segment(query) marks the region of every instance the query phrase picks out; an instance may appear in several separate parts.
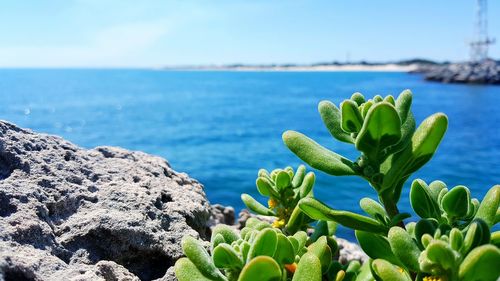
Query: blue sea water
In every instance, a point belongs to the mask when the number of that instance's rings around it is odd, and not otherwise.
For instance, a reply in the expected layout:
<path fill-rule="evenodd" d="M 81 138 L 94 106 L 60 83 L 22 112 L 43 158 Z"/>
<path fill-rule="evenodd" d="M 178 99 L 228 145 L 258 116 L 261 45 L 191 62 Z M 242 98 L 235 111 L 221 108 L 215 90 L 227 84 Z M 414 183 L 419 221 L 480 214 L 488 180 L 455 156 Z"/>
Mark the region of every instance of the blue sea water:
<path fill-rule="evenodd" d="M 296 166 L 302 163 L 282 144 L 281 133 L 288 129 L 301 131 L 327 147 L 354 160 L 357 154 L 353 147 L 333 140 L 325 129 L 317 112 L 317 103 L 325 98 L 338 104 L 357 90 L 368 96 L 396 94 L 409 87 L 414 93 L 413 111 L 418 123 L 434 112 L 445 112 L 449 117 L 449 129 L 437 153 L 431 161 L 411 178 L 419 177 L 428 182 L 439 179 L 451 186 L 462 184 L 470 188 L 474 197 L 482 197 L 491 186 L 500 183 L 500 86 L 438 84 L 423 81 L 420 76 L 403 73 L 363 72 L 238 72 L 127 70 L 55 69 L 2 69 L 0 73 L 0 118 L 37 131 L 59 135 L 85 148 L 103 145 L 119 146 L 133 150 L 140 150 L 165 157 L 177 171 L 184 171 L 204 184 L 210 202 L 234 206 L 237 210 L 243 207 L 240 198 L 241 192 L 249 193 L 265 202 L 256 192 L 254 182 L 259 168 L 272 169 L 289 165 Z M 317 171 L 316 196 L 335 208 L 361 212 L 358 203 L 363 196 L 375 197 L 375 192 L 362 179 L 354 177 L 333 177 Z M 403 211 L 408 211 L 408 181 L 402 195 L 400 206 Z M 341 228 L 340 235 L 352 238 L 353 233 Z"/>

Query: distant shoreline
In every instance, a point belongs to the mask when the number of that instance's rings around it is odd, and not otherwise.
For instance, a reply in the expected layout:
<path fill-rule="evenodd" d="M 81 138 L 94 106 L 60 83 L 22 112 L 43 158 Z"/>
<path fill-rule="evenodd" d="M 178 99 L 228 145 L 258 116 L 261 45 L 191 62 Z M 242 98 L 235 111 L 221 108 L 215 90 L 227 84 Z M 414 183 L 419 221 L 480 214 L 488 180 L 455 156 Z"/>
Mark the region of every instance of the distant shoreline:
<path fill-rule="evenodd" d="M 279 71 L 302 72 L 410 72 L 415 71 L 419 68 L 419 64 L 399 65 L 401 64 L 375 64 L 371 65 L 365 64 L 346 64 L 344 65 L 314 65 L 302 66 L 298 65 L 284 66 L 280 65 L 276 66 L 249 66 L 245 65 L 237 66 L 217 66 L 175 67 L 166 67 L 161 69 L 166 70 L 176 70 L 197 71 L 195 70 L 204 71 L 264 71 L 262 72 L 271 71 Z"/>

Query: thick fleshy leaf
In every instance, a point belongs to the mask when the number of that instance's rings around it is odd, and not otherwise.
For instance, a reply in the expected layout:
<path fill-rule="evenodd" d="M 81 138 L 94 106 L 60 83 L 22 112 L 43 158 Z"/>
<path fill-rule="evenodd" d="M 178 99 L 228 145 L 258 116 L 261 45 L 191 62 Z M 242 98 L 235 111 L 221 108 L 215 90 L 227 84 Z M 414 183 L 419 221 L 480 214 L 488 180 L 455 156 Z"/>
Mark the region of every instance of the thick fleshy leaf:
<path fill-rule="evenodd" d="M 288 222 L 286 226 L 287 232 L 292 234 L 298 231 L 303 224 L 304 215 L 298 206 L 295 206 L 295 207 L 291 214 Z"/>
<path fill-rule="evenodd" d="M 452 249 L 456 251 L 459 251 L 463 244 L 463 239 L 464 241 L 463 235 L 458 228 L 454 228 L 450 231 L 449 238 L 449 242 Z"/>
<path fill-rule="evenodd" d="M 390 229 L 388 235 L 388 240 L 390 244 L 392 251 L 397 258 L 408 268 L 413 271 L 419 271 L 419 264 L 418 259 L 421 252 L 415 242 L 412 238 L 403 228 L 395 226 Z"/>
<path fill-rule="evenodd" d="M 289 174 L 285 171 L 281 171 L 277 173 L 276 178 L 276 182 L 275 180 L 277 190 L 279 191 L 283 191 L 285 188 L 289 187 L 291 183 L 291 179 Z"/>
<path fill-rule="evenodd" d="M 394 265 L 387 261 L 382 259 L 377 259 L 372 262 L 372 268 L 374 272 L 381 280 L 394 281 L 410 281 L 412 280 L 409 275 L 406 271 L 399 267 Z"/>
<path fill-rule="evenodd" d="M 368 113 L 369 109 L 374 105 L 374 102 L 372 100 L 368 100 L 367 102 L 363 104 L 361 111 L 362 117 L 365 118 Z"/>
<path fill-rule="evenodd" d="M 444 195 L 441 203 L 443 210 L 447 213 L 450 218 L 462 218 L 466 216 L 468 212 L 468 207 L 470 203 L 470 193 L 468 189 L 464 186 L 457 186 L 452 188 L 448 193 Z"/>
<path fill-rule="evenodd" d="M 359 106 L 365 102 L 365 98 L 361 93 L 357 92 L 353 93 L 353 94 L 350 99 L 353 101 Z"/>
<path fill-rule="evenodd" d="M 402 265 L 398 258 L 394 254 L 391 249 L 390 245 L 388 241 L 384 236 L 368 232 L 356 230 L 355 235 L 359 244 L 363 250 L 370 258 L 375 259 L 383 259 L 388 261 L 396 265 L 402 266 Z"/>
<path fill-rule="evenodd" d="M 438 222 L 434 219 L 422 219 L 416 223 L 415 228 L 415 232 L 414 236 L 419 244 L 423 235 L 426 234 L 433 236 L 435 232 L 438 227 Z"/>
<path fill-rule="evenodd" d="M 305 253 L 301 258 L 298 264 L 297 269 L 293 277 L 292 281 L 321 281 L 322 279 L 321 263 L 320 262 L 316 255 L 309 253 Z M 254 279 L 257 280 L 259 279 Z"/>
<path fill-rule="evenodd" d="M 286 131 L 283 135 L 283 140 L 287 147 L 301 159 L 312 167 L 320 170 L 329 174 L 340 176 L 341 175 L 356 175 L 353 162 L 325 148 L 303 134 L 293 131 Z"/>
<path fill-rule="evenodd" d="M 187 258 L 180 258 L 175 264 L 175 274 L 178 280 L 181 281 L 203 281 L 224 280 L 228 280 L 226 279 L 213 279 L 209 278 L 203 275 L 193 263 Z"/>
<path fill-rule="evenodd" d="M 242 202 L 246 205 L 248 209 L 258 214 L 266 216 L 272 216 L 274 215 L 273 211 L 269 209 L 260 203 L 251 196 L 247 194 L 243 193 L 241 196 Z"/>
<path fill-rule="evenodd" d="M 430 116 L 423 121 L 412 136 L 411 143 L 392 157 L 392 162 L 390 168 L 384 178 L 383 185 L 384 189 L 393 187 L 403 178 L 407 177 L 421 167 L 431 159 L 446 131 L 448 122 L 445 114 L 437 113 Z"/>
<path fill-rule="evenodd" d="M 318 110 L 325 125 L 329 131 L 332 136 L 336 139 L 340 141 L 350 143 L 354 143 L 354 139 L 352 138 L 350 134 L 342 130 L 341 125 L 341 114 L 340 110 L 336 105 L 329 101 L 321 101 L 318 106 Z"/>
<path fill-rule="evenodd" d="M 300 165 L 297 169 L 292 181 L 292 187 L 294 188 L 298 188 L 302 183 L 306 174 L 306 168 L 304 165 Z"/>
<path fill-rule="evenodd" d="M 500 185 L 495 185 L 489 190 L 483 199 L 475 216 L 475 218 L 481 219 L 487 223 L 491 228 L 495 224 L 496 220 L 495 218 L 500 206 Z"/>
<path fill-rule="evenodd" d="M 326 236 L 322 236 L 315 242 L 308 246 L 308 248 L 307 253 L 311 253 L 317 256 L 320 261 L 321 265 L 321 271 L 323 272 L 327 272 L 328 268 L 329 267 L 332 260 L 332 252 L 330 248 L 327 243 L 327 239 Z"/>
<path fill-rule="evenodd" d="M 280 233 L 278 233 L 277 237 L 278 239 L 277 250 L 274 255 L 274 259 L 280 264 L 290 264 L 294 262 L 295 257 L 295 253 L 294 248 L 292 244 L 288 238 L 284 235 Z"/>
<path fill-rule="evenodd" d="M 219 268 L 241 269 L 243 266 L 243 260 L 239 256 L 237 252 L 229 244 L 223 243 L 215 247 L 213 251 L 212 256 L 215 266 Z"/>
<path fill-rule="evenodd" d="M 426 183 L 422 179 L 417 179 L 412 182 L 410 193 L 410 202 L 412 207 L 416 214 L 423 218 L 432 218 L 439 219 L 441 216 L 439 206 L 436 200 L 435 201 L 430 190 Z"/>
<path fill-rule="evenodd" d="M 293 236 L 298 242 L 298 247 L 299 251 L 304 247 L 308 239 L 308 237 L 307 233 L 303 231 L 298 231 L 300 232 L 296 232 Z"/>
<path fill-rule="evenodd" d="M 224 239 L 224 243 L 230 244 L 239 239 L 240 239 L 240 235 L 231 227 L 227 225 L 222 224 L 218 224 L 212 229 L 211 242 L 213 243 L 214 239 L 217 235 L 221 235 Z"/>
<path fill-rule="evenodd" d="M 190 236 L 184 236 L 181 242 L 181 245 L 184 253 L 189 259 L 204 276 L 211 280 L 226 280 L 225 276 L 221 273 L 219 269 L 215 266 L 211 257 L 206 250 L 200 243 L 199 241 L 194 238 Z M 186 265 L 188 263 L 182 262 Z"/>
<path fill-rule="evenodd" d="M 299 194 L 300 198 L 303 198 L 309 195 L 314 185 L 315 181 L 315 175 L 313 172 L 309 172 L 304 178 L 300 187 L 299 188 Z"/>
<path fill-rule="evenodd" d="M 448 243 L 439 240 L 435 240 L 430 243 L 427 247 L 423 256 L 427 258 L 430 261 L 435 264 L 439 264 L 440 267 L 445 270 L 449 270 L 455 267 L 458 261 L 457 258 L 457 254 L 453 250 Z"/>
<path fill-rule="evenodd" d="M 395 106 L 395 100 L 393 96 L 391 95 L 387 95 L 384 99 L 384 101 L 394 106 Z"/>
<path fill-rule="evenodd" d="M 387 227 L 375 220 L 368 217 L 364 216 L 354 213 L 346 211 L 338 211 L 330 208 L 324 204 L 317 200 L 313 198 L 305 198 L 299 201 L 299 206 L 303 212 L 313 219 L 317 220 L 321 220 L 334 221 L 345 226 L 353 229 L 360 230 L 368 231 L 378 233 L 384 233 L 387 231 Z"/>
<path fill-rule="evenodd" d="M 412 102 L 412 95 L 411 91 L 407 89 L 400 93 L 395 103 L 395 106 L 402 123 L 404 123 L 410 112 L 410 110 Z"/>
<path fill-rule="evenodd" d="M 274 195 L 278 193 L 276 192 L 272 192 L 274 191 L 272 185 L 270 181 L 267 177 L 263 177 L 261 176 L 257 178 L 256 183 L 257 189 L 261 195 L 265 196 L 269 196 L 272 194 Z"/>
<path fill-rule="evenodd" d="M 253 281 L 257 280 L 268 281 L 280 281 L 282 276 L 281 269 L 279 265 L 275 260 L 270 257 L 264 256 L 260 256 L 251 260 L 245 266 L 241 272 L 238 281 Z"/>
<path fill-rule="evenodd" d="M 388 219 L 387 214 L 385 210 L 381 204 L 370 198 L 366 197 L 360 200 L 360 205 L 361 209 L 367 213 L 371 217 L 380 221 L 382 218 L 382 222 L 387 220 Z"/>
<path fill-rule="evenodd" d="M 258 256 L 267 256 L 271 257 L 274 255 L 277 248 L 277 233 L 272 229 L 267 229 L 261 230 L 256 237 L 250 249 L 249 254 L 249 260 Z"/>
<path fill-rule="evenodd" d="M 350 133 L 356 133 L 360 130 L 363 125 L 363 119 L 359 111 L 358 106 L 354 101 L 348 100 L 344 100 L 341 104 L 341 122 L 342 120 L 341 126 L 344 131 Z"/>
<path fill-rule="evenodd" d="M 465 235 L 462 251 L 462 254 L 465 254 L 470 251 L 474 248 L 479 246 L 485 244 L 489 243 L 491 234 L 488 225 L 483 220 L 479 219 L 474 219 L 470 224 Z"/>
<path fill-rule="evenodd" d="M 334 235 L 337 226 L 335 222 L 319 220 L 316 225 L 315 225 L 313 234 L 310 236 L 310 240 L 314 242 L 318 239 L 323 236 L 330 236 Z"/>
<path fill-rule="evenodd" d="M 356 149 L 365 153 L 371 161 L 378 161 L 383 149 L 395 144 L 401 139 L 401 122 L 395 108 L 388 103 L 383 102 L 375 105 L 370 109 L 365 119 L 365 121 L 356 139 Z"/>
<path fill-rule="evenodd" d="M 461 264 L 459 268 L 459 277 L 460 281 L 469 281 L 474 280 L 489 281 L 493 281 L 497 280 L 500 276 L 500 250 L 492 245 L 485 245 L 474 249 L 466 256 L 464 260 Z"/>
<path fill-rule="evenodd" d="M 251 217 L 246 222 L 245 226 L 252 229 L 257 230 L 261 230 L 267 228 L 271 228 L 271 226 L 270 224 L 259 220 L 259 219 Z"/>
<path fill-rule="evenodd" d="M 494 245 L 495 245 L 500 248 L 500 231 L 496 231 L 491 234 L 491 236 L 490 243 Z"/>

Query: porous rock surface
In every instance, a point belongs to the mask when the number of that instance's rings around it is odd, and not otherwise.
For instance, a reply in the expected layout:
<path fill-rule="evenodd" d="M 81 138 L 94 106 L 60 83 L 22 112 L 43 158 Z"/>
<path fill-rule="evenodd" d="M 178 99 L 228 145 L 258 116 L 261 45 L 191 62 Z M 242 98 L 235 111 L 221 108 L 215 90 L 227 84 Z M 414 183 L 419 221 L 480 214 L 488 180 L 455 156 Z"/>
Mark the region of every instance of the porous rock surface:
<path fill-rule="evenodd" d="M 200 183 L 184 174 L 174 171 L 164 159 L 139 152 L 134 152 L 114 147 L 99 147 L 89 150 L 83 149 L 59 137 L 35 133 L 0 120 L 0 280 L 173 280 L 172 270 L 166 272 L 182 254 L 180 243 L 181 237 L 186 234 L 204 238 L 209 232 L 207 225 L 211 210 Z"/>

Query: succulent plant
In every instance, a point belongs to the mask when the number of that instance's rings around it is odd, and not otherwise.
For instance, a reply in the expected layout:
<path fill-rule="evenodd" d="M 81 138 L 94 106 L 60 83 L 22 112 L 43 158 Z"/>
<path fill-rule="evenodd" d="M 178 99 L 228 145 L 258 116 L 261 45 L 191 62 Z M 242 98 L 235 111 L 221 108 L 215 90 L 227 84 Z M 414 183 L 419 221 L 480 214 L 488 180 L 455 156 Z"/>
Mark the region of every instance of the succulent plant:
<path fill-rule="evenodd" d="M 431 115 L 417 127 L 411 111 L 412 93 L 406 89 L 397 98 L 376 96 L 368 101 L 358 92 L 340 104 L 340 108 L 325 100 L 319 104 L 319 111 L 323 121 L 333 137 L 340 141 L 353 144 L 360 154 L 357 160 L 352 161 L 327 149 L 300 133 L 289 130 L 283 134 L 283 140 L 290 150 L 312 167 L 336 176 L 357 175 L 368 181 L 378 194 L 378 201 L 365 197 L 360 200 L 360 206 L 366 215 L 331 208 L 313 197 L 314 174 L 301 165 L 295 172 L 289 167 L 272 171 L 260 170 L 256 183 L 259 194 L 269 197 L 268 208 L 246 193 L 241 196 L 248 209 L 258 214 L 277 218 L 272 225 L 251 217 L 239 234 L 228 226 L 220 225 L 213 229 L 209 251 L 199 241 L 191 237 L 184 237 L 182 245 L 186 257 L 176 261 L 175 270 L 178 280 L 214 280 L 231 281 L 264 280 L 321 281 L 325 280 L 346 281 L 500 281 L 500 231 L 492 231 L 500 221 L 500 185 L 493 186 L 481 201 L 471 197 L 469 188 L 460 185 L 449 189 L 444 182 L 434 181 L 429 184 L 419 179 L 413 181 L 410 191 L 410 204 L 418 218 L 415 222 L 403 223 L 411 214 L 399 212 L 397 205 L 405 182 L 433 156 L 447 128 L 447 117 L 441 113 Z M 358 242 L 370 259 L 362 265 L 357 260 L 344 265 L 334 259 L 338 248 L 334 238 L 336 223 L 354 229 Z M 311 223 L 316 220 L 315 230 L 309 233 Z"/>
<path fill-rule="evenodd" d="M 245 193 L 240 196 L 242 200 L 249 210 L 261 215 L 276 217 L 272 227 L 280 228 L 290 234 L 294 234 L 297 230 L 305 230 L 312 220 L 301 212 L 297 205 L 300 200 L 307 197 L 312 197 L 313 187 L 315 180 L 315 176 L 313 172 L 306 173 L 306 169 L 304 165 L 300 165 L 295 173 L 291 166 L 284 169 L 276 169 L 269 173 L 266 169 L 259 170 L 256 182 L 257 189 L 260 194 L 269 198 L 267 207 L 260 203 L 251 196 Z"/>
<path fill-rule="evenodd" d="M 300 276 L 304 274 L 314 274 L 319 264 L 320 279 L 327 270 L 337 249 L 337 245 L 334 239 L 323 237 L 306 247 L 309 239 L 305 232 L 300 231 L 291 236 L 284 235 L 279 229 L 273 228 L 267 223 L 251 217 L 240 233 L 225 225 L 217 225 L 213 230 L 210 245 L 210 250 L 205 249 L 202 243 L 193 237 L 185 236 L 182 242 L 182 247 L 186 257 L 180 259 L 176 262 L 175 269 L 176 276 L 180 281 L 189 280 L 237 280 L 241 281 L 254 280 L 302 280 Z M 306 254 L 305 261 L 300 262 L 301 258 Z"/>
<path fill-rule="evenodd" d="M 412 94 L 409 90 L 405 90 L 395 99 L 390 94 L 384 98 L 378 95 L 366 101 L 363 95 L 356 93 L 349 99 L 343 101 L 340 105 L 340 109 L 334 104 L 328 101 L 320 102 L 318 108 L 323 121 L 332 136 L 340 141 L 352 144 L 361 153 L 356 161 L 352 161 L 334 152 L 327 149 L 301 133 L 294 131 L 286 131 L 283 135 L 283 140 L 290 150 L 312 167 L 332 175 L 340 176 L 349 175 L 356 175 L 366 179 L 376 191 L 380 201 L 391 219 L 399 214 L 397 206 L 403 185 L 409 176 L 429 161 L 435 152 L 447 128 L 447 117 L 441 113 L 437 113 L 428 117 L 415 130 L 415 121 L 411 110 Z M 308 209 L 312 208 L 314 199 L 308 199 Z"/>

